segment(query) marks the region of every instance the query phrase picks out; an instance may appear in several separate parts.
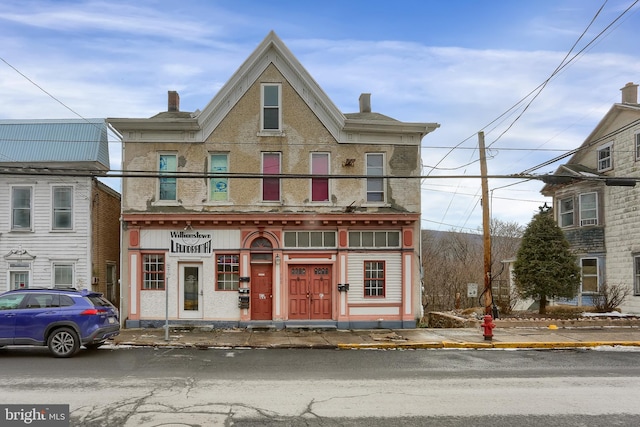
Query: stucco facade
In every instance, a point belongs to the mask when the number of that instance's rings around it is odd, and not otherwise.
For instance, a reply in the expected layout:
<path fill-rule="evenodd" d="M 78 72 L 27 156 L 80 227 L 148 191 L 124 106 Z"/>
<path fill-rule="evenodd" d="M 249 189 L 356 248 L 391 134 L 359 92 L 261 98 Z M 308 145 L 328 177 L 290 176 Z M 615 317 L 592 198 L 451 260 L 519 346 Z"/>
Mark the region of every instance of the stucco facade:
<path fill-rule="evenodd" d="M 242 326 L 258 322 L 280 327 L 294 324 L 331 325 L 341 328 L 381 326 L 390 327 L 413 327 L 421 316 L 420 281 L 420 145 L 423 137 L 440 126 L 435 123 L 404 123 L 370 110 L 370 94 L 362 94 L 358 113 L 341 113 L 275 34 L 271 32 L 202 112 L 180 112 L 178 93 L 169 92 L 168 111 L 147 119 L 107 119 L 123 137 L 123 170 L 132 176 L 123 178 L 122 204 L 123 234 L 122 266 L 123 316 L 130 326 L 156 325 L 162 322 Z"/>

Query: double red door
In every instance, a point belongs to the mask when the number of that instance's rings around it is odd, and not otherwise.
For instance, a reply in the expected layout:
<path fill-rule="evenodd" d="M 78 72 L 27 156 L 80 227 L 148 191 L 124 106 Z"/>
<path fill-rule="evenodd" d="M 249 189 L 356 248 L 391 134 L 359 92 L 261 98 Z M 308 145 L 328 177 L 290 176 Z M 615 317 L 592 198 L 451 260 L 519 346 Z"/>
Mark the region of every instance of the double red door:
<path fill-rule="evenodd" d="M 289 319 L 296 320 L 308 320 L 331 319 L 332 309 L 332 302 L 331 267 L 322 265 L 295 265 L 289 267 L 288 275 Z"/>

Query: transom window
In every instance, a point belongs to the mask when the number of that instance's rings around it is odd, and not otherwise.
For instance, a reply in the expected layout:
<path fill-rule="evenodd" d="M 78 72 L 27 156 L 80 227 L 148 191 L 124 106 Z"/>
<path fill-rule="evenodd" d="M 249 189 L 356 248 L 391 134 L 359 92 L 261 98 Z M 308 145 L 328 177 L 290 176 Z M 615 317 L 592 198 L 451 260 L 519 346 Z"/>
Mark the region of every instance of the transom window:
<path fill-rule="evenodd" d="M 11 226 L 12 230 L 22 230 L 26 231 L 31 230 L 31 218 L 32 196 L 32 187 L 12 187 L 12 197 L 11 201 L 12 205 L 12 219 Z"/>
<path fill-rule="evenodd" d="M 366 196 L 367 202 L 385 202 L 384 185 L 384 155 L 381 153 L 368 153 L 366 156 L 366 167 L 367 183 Z"/>
<path fill-rule="evenodd" d="M 560 224 L 561 227 L 566 227 L 574 225 L 574 204 L 573 197 L 562 199 L 559 202 Z"/>
<path fill-rule="evenodd" d="M 262 193 L 263 201 L 280 201 L 280 178 L 268 178 L 264 177 L 262 181 Z M 276 175 L 280 174 L 280 153 L 274 152 L 266 152 L 261 154 L 263 154 L 262 175 Z"/>
<path fill-rule="evenodd" d="M 364 282 L 364 297 L 385 297 L 385 261 L 365 261 L 364 264 L 365 275 Z"/>
<path fill-rule="evenodd" d="M 233 254 L 222 254 L 217 256 L 217 290 L 237 290 L 239 286 L 239 255 Z"/>
<path fill-rule="evenodd" d="M 276 131 L 281 129 L 281 84 L 263 84 L 261 96 L 262 104 L 262 130 L 269 131 Z"/>
<path fill-rule="evenodd" d="M 580 226 L 594 225 L 598 225 L 597 202 L 597 193 L 586 193 L 580 195 Z"/>
<path fill-rule="evenodd" d="M 336 248 L 336 233 L 333 231 L 284 231 L 284 246 L 292 248 L 298 247 L 301 248 Z"/>
<path fill-rule="evenodd" d="M 173 201 L 177 200 L 177 179 L 174 177 L 162 177 L 162 175 L 171 174 L 177 172 L 177 156 L 174 154 L 161 154 L 159 157 L 159 172 L 161 176 L 159 179 L 159 200 Z"/>
<path fill-rule="evenodd" d="M 210 179 L 209 200 L 214 201 L 228 201 L 228 178 L 224 177 L 215 177 Z M 210 154 L 210 172 L 214 174 L 226 174 L 228 171 L 228 154 Z"/>
<path fill-rule="evenodd" d="M 597 163 L 598 171 L 606 171 L 612 169 L 612 142 L 598 148 L 597 153 Z"/>
<path fill-rule="evenodd" d="M 349 248 L 396 248 L 400 247 L 400 231 L 349 231 Z"/>
<path fill-rule="evenodd" d="M 163 254 L 145 254 L 143 257 L 143 289 L 148 290 L 165 290 L 165 258 Z"/>
<path fill-rule="evenodd" d="M 312 201 L 317 202 L 329 201 L 329 178 L 312 178 L 311 183 Z M 329 153 L 311 153 L 311 175 L 329 175 Z"/>
<path fill-rule="evenodd" d="M 66 186 L 64 187 L 53 187 L 52 191 L 53 207 L 53 229 L 72 229 L 73 192 L 73 188 Z"/>

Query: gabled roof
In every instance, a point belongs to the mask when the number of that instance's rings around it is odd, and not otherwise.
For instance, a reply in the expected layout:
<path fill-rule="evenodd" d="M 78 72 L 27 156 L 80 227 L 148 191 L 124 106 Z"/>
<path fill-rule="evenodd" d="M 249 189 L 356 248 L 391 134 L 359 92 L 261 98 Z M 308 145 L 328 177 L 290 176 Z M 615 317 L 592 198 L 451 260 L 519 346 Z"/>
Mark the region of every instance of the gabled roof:
<path fill-rule="evenodd" d="M 72 164 L 76 167 L 83 167 L 101 170 L 110 170 L 108 146 L 107 127 L 105 119 L 54 119 L 52 120 L 0 120 L 0 164 L 9 165 L 14 165 L 18 163 L 51 165 L 60 164 Z"/>
<path fill-rule="evenodd" d="M 348 137 L 347 132 L 361 132 L 366 129 L 375 132 L 404 133 L 417 133 L 420 138 L 440 126 L 436 123 L 408 123 L 399 121 L 377 113 L 355 113 L 346 115 L 341 112 L 276 34 L 272 30 L 197 117 L 205 136 L 210 135 L 245 93 L 257 80 L 270 64 L 274 65 L 338 142 L 354 141 Z"/>

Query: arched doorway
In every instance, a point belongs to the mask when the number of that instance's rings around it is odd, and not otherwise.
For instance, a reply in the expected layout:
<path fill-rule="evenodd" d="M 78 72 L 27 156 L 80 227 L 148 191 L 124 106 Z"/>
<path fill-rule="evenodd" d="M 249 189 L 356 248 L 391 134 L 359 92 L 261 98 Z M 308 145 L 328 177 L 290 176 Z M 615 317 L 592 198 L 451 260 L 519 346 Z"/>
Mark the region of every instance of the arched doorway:
<path fill-rule="evenodd" d="M 273 256 L 273 247 L 270 241 L 264 237 L 259 237 L 252 241 L 250 248 L 251 264 L 251 320 L 272 320 L 273 302 L 273 282 L 272 284 L 273 270 L 272 264 Z"/>

